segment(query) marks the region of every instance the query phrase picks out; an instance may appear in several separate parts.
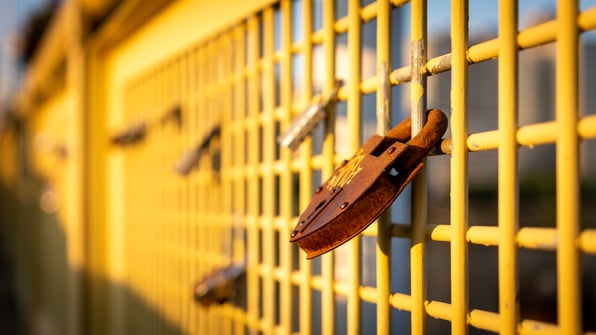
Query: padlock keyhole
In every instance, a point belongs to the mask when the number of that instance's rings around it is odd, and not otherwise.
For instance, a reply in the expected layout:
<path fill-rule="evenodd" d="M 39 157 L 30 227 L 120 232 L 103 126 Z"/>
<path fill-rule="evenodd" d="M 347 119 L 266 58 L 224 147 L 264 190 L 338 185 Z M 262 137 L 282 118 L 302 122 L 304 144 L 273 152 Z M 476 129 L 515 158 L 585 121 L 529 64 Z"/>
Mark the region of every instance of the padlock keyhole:
<path fill-rule="evenodd" d="M 399 173 L 399 171 L 394 167 L 392 167 L 389 172 L 389 175 L 393 177 L 396 177 Z"/>

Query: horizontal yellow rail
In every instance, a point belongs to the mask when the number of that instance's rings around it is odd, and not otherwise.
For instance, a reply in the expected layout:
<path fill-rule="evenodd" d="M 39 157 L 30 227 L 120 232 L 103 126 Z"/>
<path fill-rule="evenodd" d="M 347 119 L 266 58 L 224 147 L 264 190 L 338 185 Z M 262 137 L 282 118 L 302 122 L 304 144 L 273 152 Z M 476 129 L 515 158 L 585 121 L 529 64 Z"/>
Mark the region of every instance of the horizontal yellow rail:
<path fill-rule="evenodd" d="M 527 249 L 544 250 L 556 250 L 558 239 L 556 228 L 526 227 L 519 229 L 516 240 L 518 247 Z M 469 243 L 486 246 L 498 246 L 500 239 L 499 227 L 490 226 L 472 226 L 467 229 L 466 234 L 466 238 Z M 428 225 L 426 229 L 426 235 L 429 240 L 443 242 L 451 242 L 452 227 L 449 225 Z M 596 229 L 585 229 L 579 234 L 578 244 L 582 252 L 589 254 L 596 254 Z M 405 238 L 409 238 L 411 234 L 411 230 L 409 225 L 401 224 L 393 224 L 392 229 L 392 233 L 394 237 Z"/>
<path fill-rule="evenodd" d="M 556 20 L 553 20 L 528 28 L 518 33 L 517 39 L 517 43 L 520 50 L 527 49 L 555 41 L 557 25 Z M 479 63 L 485 61 L 498 57 L 498 39 L 492 39 L 469 47 L 467 57 L 469 64 Z M 425 74 L 430 75 L 437 74 L 451 70 L 451 54 L 445 54 L 429 59 L 424 66 Z M 580 13 L 578 20 L 578 26 L 581 31 L 588 31 L 596 28 L 596 8 L 592 8 Z M 396 85 L 411 81 L 411 70 L 410 66 L 405 66 L 391 71 L 391 82 Z"/>
<path fill-rule="evenodd" d="M 528 146 L 554 143 L 558 134 L 556 121 L 551 121 L 538 124 L 534 124 L 520 127 L 517 131 L 516 138 L 519 145 L 524 146 Z M 479 151 L 497 149 L 500 138 L 498 131 L 488 131 L 486 132 L 472 134 L 468 137 L 467 144 L 470 151 Z M 596 138 L 596 115 L 589 115 L 580 118 L 577 127 L 578 136 L 582 139 L 591 139 Z"/>

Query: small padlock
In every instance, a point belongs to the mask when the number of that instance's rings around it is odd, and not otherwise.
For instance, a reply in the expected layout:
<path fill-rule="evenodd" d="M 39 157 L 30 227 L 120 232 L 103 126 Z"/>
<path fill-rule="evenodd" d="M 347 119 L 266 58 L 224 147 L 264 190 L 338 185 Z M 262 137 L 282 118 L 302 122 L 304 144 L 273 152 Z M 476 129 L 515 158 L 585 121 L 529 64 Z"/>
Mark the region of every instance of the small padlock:
<path fill-rule="evenodd" d="M 148 126 L 146 121 L 140 121 L 131 125 L 126 129 L 112 137 L 111 141 L 114 145 L 118 145 L 122 146 L 129 145 L 139 142 L 146 137 L 147 131 Z"/>
<path fill-rule="evenodd" d="M 195 284 L 193 291 L 195 301 L 206 307 L 214 303 L 221 304 L 232 299 L 237 291 L 246 272 L 246 263 L 239 263 L 228 267 L 216 270 Z"/>
<path fill-rule="evenodd" d="M 326 116 L 326 110 L 328 107 L 337 97 L 339 90 L 343 84 L 343 80 L 337 80 L 332 91 L 327 98 L 320 102 L 310 105 L 305 111 L 295 118 L 288 129 L 277 138 L 278 142 L 283 146 L 295 151 L 304 140 Z"/>
<path fill-rule="evenodd" d="M 201 155 L 208 149 L 210 144 L 216 137 L 220 136 L 220 126 L 217 126 L 212 129 L 198 145 L 186 151 L 179 159 L 176 163 L 175 168 L 176 172 L 183 176 L 187 176 L 193 169 L 197 167 L 200 160 Z"/>
<path fill-rule="evenodd" d="M 174 105 L 171 109 L 164 113 L 160 119 L 160 122 L 162 126 L 163 126 L 169 122 L 171 122 L 175 123 L 178 128 L 182 128 L 182 109 L 180 105 Z"/>
<path fill-rule="evenodd" d="M 345 161 L 324 184 L 318 187 L 309 205 L 300 217 L 297 225 L 291 235 L 290 241 L 295 243 L 306 252 L 308 260 L 336 248 L 356 236 L 371 224 L 387 209 L 406 186 L 422 168 L 424 159 L 432 148 L 436 146 L 447 129 L 448 120 L 444 113 L 434 108 L 427 113 L 427 122 L 419 133 L 411 139 L 411 120 L 408 118 L 389 131 L 385 136 L 373 135 L 350 160 Z"/>

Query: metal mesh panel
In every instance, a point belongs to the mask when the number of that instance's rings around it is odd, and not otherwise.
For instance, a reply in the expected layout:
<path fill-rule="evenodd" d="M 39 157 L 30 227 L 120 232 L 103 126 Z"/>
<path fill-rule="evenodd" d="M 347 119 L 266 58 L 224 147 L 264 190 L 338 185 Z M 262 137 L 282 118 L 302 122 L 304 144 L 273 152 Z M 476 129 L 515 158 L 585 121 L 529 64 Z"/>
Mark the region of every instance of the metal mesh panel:
<path fill-rule="evenodd" d="M 468 35 L 468 1 L 451 0 L 449 34 L 444 36 L 444 51 L 428 42 L 438 40 L 428 34 L 426 1 L 378 1 L 370 3 L 302 0 L 282 2 L 266 8 L 129 81 L 125 94 L 127 120 L 156 120 L 175 107 L 181 110 L 181 122 L 153 123 L 142 145 L 124 149 L 124 199 L 125 282 L 168 322 L 189 333 L 216 334 L 283 334 L 438 333 L 450 330 L 455 334 L 484 331 L 506 333 L 580 333 L 589 318 L 582 309 L 582 290 L 588 291 L 593 279 L 582 286 L 581 276 L 596 254 L 596 233 L 593 213 L 586 208 L 595 195 L 581 189 L 594 171 L 595 103 L 582 103 L 579 92 L 586 89 L 595 70 L 593 56 L 594 44 L 580 43 L 582 34 L 596 28 L 596 8 L 579 12 L 576 1 L 559 1 L 555 18 L 518 31 L 517 1 L 501 1 L 498 7 L 498 36 L 472 43 Z M 360 236 L 335 251 L 309 262 L 288 240 L 296 219 L 318 185 L 372 133 L 381 133 L 411 114 L 415 133 L 422 127 L 429 99 L 450 115 L 449 138 L 442 142 L 442 153 L 428 158 L 428 166 L 386 214 Z M 526 250 L 541 250 L 555 256 L 556 319 L 533 320 L 520 310 L 524 269 L 520 257 Z M 554 207 L 552 225 L 531 225 L 532 214 L 524 208 L 524 157 L 535 147 L 553 151 L 551 177 Z M 539 121 L 527 120 L 522 86 L 524 66 L 538 62 L 538 55 L 522 61 L 524 50 L 537 49 L 546 44 L 552 49 L 551 63 L 554 83 L 553 115 Z M 313 102 L 330 94 L 337 78 L 346 80 L 331 111 L 295 153 L 280 146 L 275 140 L 296 115 Z M 199 308 L 192 299 L 192 284 L 217 269 L 246 261 L 246 279 L 231 301 Z M 198 145 L 217 126 L 221 130 L 199 155 L 197 166 L 184 177 L 175 172 L 175 163 L 185 151 Z M 139 307 L 125 301 L 128 330 L 160 334 L 158 323 L 135 316 Z M 480 82 L 492 86 L 493 116 L 482 107 L 486 101 L 472 95 Z M 480 269 L 469 266 L 492 263 L 496 286 L 480 286 Z M 487 195 L 494 201 L 483 220 L 477 219 L 478 201 Z M 481 179 L 494 181 L 493 188 L 483 193 L 476 186 Z M 447 283 L 445 292 L 435 289 L 438 280 Z M 427 256 L 442 253 L 442 265 Z M 483 248 L 478 261 L 470 252 Z M 534 187 L 533 192 L 549 192 L 546 188 Z M 549 158 L 535 156 L 546 165 Z"/>

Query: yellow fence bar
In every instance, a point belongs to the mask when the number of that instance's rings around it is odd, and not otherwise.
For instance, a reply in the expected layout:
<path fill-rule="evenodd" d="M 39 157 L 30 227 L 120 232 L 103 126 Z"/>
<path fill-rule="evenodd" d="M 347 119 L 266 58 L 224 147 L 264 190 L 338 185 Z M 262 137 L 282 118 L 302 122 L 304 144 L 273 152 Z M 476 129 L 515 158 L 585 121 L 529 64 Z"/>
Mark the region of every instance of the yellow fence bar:
<path fill-rule="evenodd" d="M 518 288 L 518 273 L 517 252 L 515 240 L 518 227 L 518 194 L 517 163 L 517 144 L 515 140 L 515 135 L 517 128 L 517 76 L 518 60 L 516 39 L 518 22 L 517 1 L 499 1 L 499 40 L 498 103 L 498 123 L 500 135 L 498 150 L 498 221 L 500 242 L 498 250 L 499 286 L 499 312 L 501 320 L 500 334 L 515 334 L 519 317 L 519 310 L 517 298 Z"/>
<path fill-rule="evenodd" d="M 349 28 L 348 32 L 349 76 L 347 84 L 349 95 L 347 103 L 348 122 L 348 126 L 350 133 L 349 146 L 350 152 L 356 152 L 361 145 L 361 139 L 362 135 L 360 129 L 362 121 L 361 98 L 360 86 L 361 76 L 361 72 L 359 64 L 361 64 L 361 33 L 360 0 L 348 0 L 348 14 Z M 359 289 L 361 281 L 361 270 L 362 264 L 360 251 L 361 237 L 359 236 L 348 243 L 349 253 L 349 282 L 350 288 L 348 293 L 347 312 L 347 333 L 353 335 L 360 334 L 361 330 L 361 303 L 359 295 Z"/>
<path fill-rule="evenodd" d="M 562 334 L 579 334 L 581 330 L 581 302 L 579 270 L 579 252 L 576 245 L 579 232 L 579 165 L 577 125 L 578 117 L 578 30 L 577 23 L 578 5 L 577 1 L 569 1 L 558 1 L 557 8 L 557 19 L 558 23 L 556 57 L 556 118 L 558 125 L 557 137 L 556 182 L 557 189 L 556 198 L 556 219 L 560 242 L 557 251 L 557 278 L 558 320 Z"/>
<path fill-rule="evenodd" d="M 522 146 L 528 146 L 555 143 L 557 135 L 557 121 L 550 121 L 548 122 L 539 123 L 523 126 L 518 128 L 516 136 L 517 143 Z M 467 143 L 469 151 L 479 151 L 496 149 L 500 140 L 500 134 L 498 130 L 471 134 L 468 138 Z M 580 118 L 577 124 L 577 132 L 580 138 L 585 139 L 589 139 L 596 138 L 596 116 L 588 115 Z"/>
<path fill-rule="evenodd" d="M 412 235 L 410 252 L 412 309 L 411 314 L 411 324 L 412 334 L 418 335 L 426 333 L 427 317 L 424 306 L 426 298 L 425 249 L 425 233 L 424 228 L 427 222 L 427 188 L 426 182 L 427 174 L 424 167 L 415 178 L 412 183 Z M 426 110 L 426 77 L 422 70 L 427 58 L 427 5 L 426 0 L 414 0 L 411 4 L 411 34 L 410 38 L 411 54 L 411 73 L 412 77 L 410 103 L 412 122 L 412 136 L 419 132 L 425 122 Z"/>
<path fill-rule="evenodd" d="M 334 3 L 330 1 L 323 1 L 322 18 L 324 40 L 323 43 L 325 71 L 324 75 L 323 92 L 324 95 L 329 94 L 334 86 L 336 77 L 335 59 L 337 50 L 336 51 L 335 40 L 336 33 L 334 27 L 336 9 Z M 321 270 L 324 280 L 322 291 L 322 320 L 334 320 L 336 315 L 334 300 L 335 297 L 333 288 L 334 278 L 334 253 L 328 253 L 322 256 L 321 266 Z M 335 135 L 335 116 L 330 112 L 326 119 L 325 138 L 323 142 L 323 149 L 322 154 L 324 159 L 321 174 L 324 181 L 333 173 L 334 169 Z M 323 322 L 322 327 L 322 335 L 329 335 L 334 334 L 335 330 L 334 322 Z"/>
<path fill-rule="evenodd" d="M 300 265 L 300 295 L 299 293 L 300 306 L 298 310 L 299 329 L 301 334 L 312 334 L 312 294 L 311 290 L 316 288 L 312 285 L 313 278 L 311 277 L 312 263 L 301 256 Z M 312 77 L 313 67 L 312 46 L 314 38 L 310 38 L 308 33 L 312 31 L 312 18 L 313 4 L 311 0 L 306 0 L 303 5 L 303 23 L 305 44 L 304 49 L 305 59 L 304 68 L 305 78 L 304 80 L 305 88 L 304 96 L 308 102 L 312 95 Z M 311 163 L 312 153 L 312 138 L 307 138 L 301 148 L 300 153 L 303 158 L 300 168 L 300 182 L 299 186 L 300 190 L 299 198 L 300 208 L 305 208 L 308 204 L 313 191 L 312 189 L 313 179 Z M 287 59 L 282 69 L 282 73 L 291 73 L 290 60 L 291 55 L 288 49 L 290 44 L 288 39 L 284 48 Z M 286 94 L 287 96 L 288 105 L 292 106 L 298 102 L 290 100 L 291 94 L 291 76 L 281 76 L 286 79 L 285 84 L 288 85 Z M 327 35 L 326 45 L 331 48 L 333 33 L 332 28 L 326 28 L 325 32 L 330 33 L 331 37 Z M 326 54 L 326 58 L 334 58 L 327 56 Z M 324 11 L 329 9 L 324 8 Z"/>
<path fill-rule="evenodd" d="M 590 230 L 585 230 L 580 234 L 579 241 L 579 245 L 583 252 L 592 254 L 596 254 L 596 232 L 595 228 Z"/>
<path fill-rule="evenodd" d="M 389 33 L 391 28 L 390 15 L 391 8 L 388 0 L 380 0 L 376 2 L 377 8 L 377 76 L 376 99 L 377 133 L 384 134 L 390 129 L 391 121 L 391 90 L 389 81 L 390 57 L 390 43 L 391 37 Z M 377 334 L 389 334 L 391 331 L 391 307 L 389 303 L 389 297 L 391 293 L 391 269 L 390 265 L 391 245 L 391 241 L 390 226 L 391 222 L 390 211 L 386 211 L 377 221 L 376 273 L 377 299 L 375 302 L 377 306 Z"/>
<path fill-rule="evenodd" d="M 539 250 L 556 250 L 559 244 L 558 231 L 553 228 L 525 227 L 519 229 L 516 238 L 516 242 L 519 248 Z M 488 246 L 498 246 L 500 243 L 500 232 L 498 227 L 486 226 L 471 226 L 466 231 L 466 241 L 473 244 Z M 426 238 L 433 241 L 446 242 L 452 242 L 453 229 L 452 225 L 441 224 L 439 225 L 426 225 Z M 579 247 L 582 252 L 591 254 L 596 253 L 596 237 L 594 229 L 585 229 L 579 235 Z M 394 224 L 392 227 L 392 236 L 403 238 L 411 238 L 411 230 L 402 224 Z"/>
<path fill-rule="evenodd" d="M 281 298 L 275 294 L 275 280 L 272 274 L 275 266 L 275 236 L 273 222 L 275 198 L 274 189 L 274 177 L 272 169 L 276 144 L 273 129 L 273 113 L 275 105 L 274 70 L 273 58 L 275 29 L 274 24 L 274 8 L 270 7 L 264 10 L 262 14 L 262 53 L 261 94 L 263 101 L 259 111 L 260 129 L 257 133 L 260 137 L 258 146 L 262 149 L 260 164 L 262 175 L 260 176 L 261 182 L 262 201 L 260 214 L 262 239 L 261 244 L 263 258 L 262 262 L 267 273 L 261 276 L 263 291 L 259 301 L 263 306 L 263 313 L 262 317 L 266 326 L 263 330 L 267 333 L 271 333 L 276 322 L 275 317 L 276 310 L 280 310 L 279 302 Z"/>
<path fill-rule="evenodd" d="M 246 84 L 247 104 L 246 127 L 248 146 L 246 163 L 248 168 L 245 176 L 246 180 L 247 194 L 260 194 L 259 177 L 256 172 L 259 159 L 260 144 L 258 140 L 259 125 L 257 121 L 259 110 L 259 95 L 260 80 L 258 71 L 260 36 L 259 32 L 260 18 L 256 16 L 249 19 L 246 29 L 246 61 L 247 71 Z M 259 275 L 256 266 L 260 260 L 254 258 L 249 264 L 247 271 L 247 286 L 251 288 L 247 291 L 249 327 L 261 330 L 260 317 L 260 298 L 262 294 Z M 255 258 L 258 258 L 260 245 L 259 238 L 259 198 L 249 196 L 247 200 L 247 248 L 248 254 Z"/>
<path fill-rule="evenodd" d="M 281 3 L 281 30 L 280 34 L 281 44 L 280 48 L 282 56 L 280 63 L 281 78 L 279 80 L 280 106 L 291 106 L 291 77 L 282 75 L 291 72 L 291 9 L 289 1 Z M 280 282 L 282 298 L 280 302 L 281 306 L 277 307 L 282 311 L 280 317 L 282 333 L 289 334 L 292 332 L 292 302 L 295 297 L 292 296 L 292 282 L 289 280 L 291 276 L 293 266 L 292 261 L 292 247 L 289 243 L 285 243 L 280 246 L 282 256 L 281 263 L 283 274 Z M 280 202 L 280 216 L 284 221 L 279 232 L 282 241 L 285 236 L 290 236 L 290 232 L 292 228 L 287 222 L 292 222 L 292 197 L 281 197 Z M 289 168 L 284 168 L 281 173 L 280 180 L 280 194 L 293 194 L 292 183 L 292 172 Z M 304 15 L 302 26 L 305 30 L 304 34 L 306 40 L 310 34 L 310 24 L 305 23 L 310 21 L 309 13 L 310 5 L 306 0 L 303 6 L 302 11 Z M 305 57 L 305 69 L 310 69 L 312 64 L 310 48 L 310 43 L 306 43 L 304 50 Z M 311 74 L 310 70 L 305 70 L 305 86 L 306 96 L 308 96 L 310 89 Z M 288 151 L 281 153 L 281 163 L 286 167 L 290 165 L 290 156 Z M 291 113 L 286 113 L 283 117 L 281 121 L 286 121 L 283 118 Z"/>
<path fill-rule="evenodd" d="M 451 31 L 452 51 L 451 118 L 452 139 L 451 166 L 451 200 L 450 204 L 451 212 L 451 296 L 452 306 L 451 310 L 452 334 L 468 334 L 467 322 L 468 300 L 468 251 L 466 237 L 466 231 L 468 227 L 468 184 L 467 180 L 468 172 L 468 152 L 466 142 L 468 131 L 467 103 L 468 79 L 468 71 L 466 53 L 468 46 L 468 5 L 467 0 L 455 0 L 451 4 L 452 27 Z"/>

